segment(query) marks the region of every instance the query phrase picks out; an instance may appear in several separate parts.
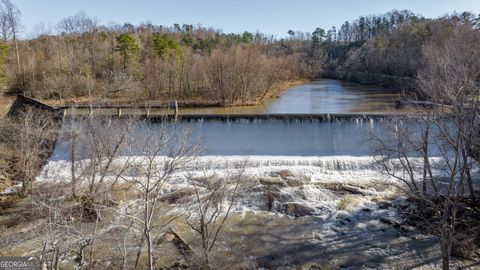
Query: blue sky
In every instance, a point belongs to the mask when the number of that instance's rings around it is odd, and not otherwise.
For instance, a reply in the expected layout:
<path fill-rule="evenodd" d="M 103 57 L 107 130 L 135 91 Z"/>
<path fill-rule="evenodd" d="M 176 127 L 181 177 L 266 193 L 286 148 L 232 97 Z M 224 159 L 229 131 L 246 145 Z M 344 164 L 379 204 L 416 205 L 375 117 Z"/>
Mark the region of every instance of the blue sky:
<path fill-rule="evenodd" d="M 196 25 L 200 23 L 204 26 L 212 26 L 222 29 L 226 32 L 260 31 L 264 33 L 284 37 L 289 29 L 312 32 L 316 27 L 328 28 L 340 25 L 346 20 L 350 20 L 362 15 L 382 13 L 395 9 L 408 9 L 428 17 L 437 17 L 451 12 L 468 10 L 480 14 L 480 0 L 312 0 L 238 0 L 234 1 L 220 0 L 187 0 L 179 1 L 171 0 L 165 1 L 155 0 L 18 0 L 11 0 L 18 6 L 22 13 L 23 35 L 27 36 L 40 22 L 52 27 L 61 19 L 82 10 L 86 11 L 89 15 L 96 16 L 101 24 L 130 22 L 136 24 L 150 20 L 155 24 L 168 25 L 175 23 L 186 23 Z"/>

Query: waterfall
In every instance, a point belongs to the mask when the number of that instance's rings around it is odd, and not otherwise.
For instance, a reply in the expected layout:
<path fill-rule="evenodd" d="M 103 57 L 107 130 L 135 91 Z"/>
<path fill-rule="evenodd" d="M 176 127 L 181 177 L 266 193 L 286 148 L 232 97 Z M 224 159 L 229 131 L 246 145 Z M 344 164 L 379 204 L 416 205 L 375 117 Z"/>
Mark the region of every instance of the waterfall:
<path fill-rule="evenodd" d="M 189 179 L 208 176 L 224 178 L 233 173 L 241 173 L 243 181 L 247 183 L 248 188 L 243 190 L 234 210 L 238 212 L 257 211 L 270 211 L 281 213 L 288 203 L 300 204 L 311 210 L 316 215 L 331 215 L 336 212 L 341 198 L 324 185 L 339 184 L 362 186 L 366 197 L 378 196 L 381 192 L 370 188 L 381 183 L 391 186 L 399 181 L 388 175 L 382 174 L 382 169 L 378 162 L 380 157 L 371 155 L 376 146 L 368 138 L 373 133 L 388 140 L 389 136 L 381 118 L 372 118 L 361 116 L 346 118 L 331 115 L 325 119 L 314 118 L 267 119 L 263 118 L 208 119 L 200 118 L 171 123 L 141 122 L 142 126 L 132 129 L 128 135 L 131 144 L 120 152 L 119 156 L 114 160 L 112 169 L 106 177 L 106 181 L 115 179 L 116 168 L 123 168 L 126 163 L 147 164 L 143 153 L 135 150 L 134 144 L 146 134 L 154 134 L 165 128 L 173 136 L 179 137 L 186 130 L 190 130 L 189 144 L 202 141 L 207 151 L 199 154 L 191 161 L 171 175 L 165 187 L 165 192 L 176 192 L 182 189 L 193 188 Z M 51 157 L 38 176 L 37 181 L 56 182 L 69 181 L 71 168 L 69 141 L 61 135 Z M 266 202 L 266 185 L 261 182 L 262 179 L 277 181 L 282 181 L 283 185 L 276 187 L 277 199 L 270 207 Z M 84 156 L 78 155 L 74 166 L 88 168 L 88 153 Z M 161 164 L 171 159 L 167 150 L 156 157 L 157 162 Z M 438 158 L 431 158 L 433 172 L 436 176 L 441 173 L 436 165 L 443 161 Z M 132 169 L 121 180 L 126 182 L 131 177 L 141 177 Z M 409 162 L 421 166 L 423 157 L 412 157 Z M 401 171 L 398 160 L 391 160 L 389 164 Z M 355 207 L 368 204 L 370 199 L 361 199 L 362 203 Z M 113 120 L 109 125 L 98 125 L 103 128 L 116 125 Z M 63 131 L 67 130 L 69 126 L 68 120 L 64 124 Z M 288 174 L 287 178 L 278 176 L 281 172 Z M 78 141 L 84 148 L 89 144 Z M 77 126 L 81 132 L 82 127 L 80 122 Z M 111 136 L 108 130 L 103 131 Z"/>
<path fill-rule="evenodd" d="M 363 157 L 348 156 L 312 157 L 294 156 L 199 156 L 178 171 L 179 174 L 188 173 L 191 175 L 202 175 L 206 172 L 219 174 L 226 173 L 233 171 L 242 171 L 245 176 L 257 177 L 285 170 L 290 172 L 297 177 L 311 181 L 330 182 L 354 182 L 388 181 L 394 180 L 381 173 L 381 167 L 379 164 L 380 157 L 370 156 L 361 156 Z M 70 170 L 71 162 L 67 159 L 59 159 L 57 160 L 51 160 L 45 165 L 37 179 L 41 181 L 55 180 L 58 178 L 68 179 Z M 122 156 L 115 159 L 118 166 L 128 161 L 134 160 L 141 163 L 142 157 Z M 433 168 L 440 168 L 442 163 L 440 158 L 431 158 Z M 424 158 L 411 158 L 410 163 L 416 164 L 420 167 Z M 168 161 L 171 158 L 164 156 L 158 156 L 158 163 Z M 399 160 L 391 160 L 391 167 L 399 167 Z M 89 161 L 88 160 L 77 161 L 77 166 Z M 438 176 L 441 170 L 436 170 L 439 172 L 434 171 Z M 421 170 L 418 171 L 420 176 Z"/>
<path fill-rule="evenodd" d="M 261 116 L 249 117 L 235 117 L 226 120 L 198 118 L 172 123 L 141 122 L 142 126 L 133 130 L 129 135 L 132 144 L 142 137 L 142 133 L 158 133 L 160 129 L 165 129 L 174 136 L 180 137 L 186 129 L 190 131 L 189 143 L 194 144 L 200 141 L 207 150 L 198 154 L 198 158 L 185 169 L 193 172 L 201 168 L 223 171 L 233 168 L 240 168 L 246 164 L 245 169 L 246 173 L 257 176 L 284 169 L 306 178 L 333 181 L 367 181 L 386 178 L 380 173 L 381 168 L 377 162 L 379 158 L 372 155 L 376 146 L 370 139 L 373 134 L 386 140 L 392 140 L 383 124 L 383 118 L 377 118 L 366 115 L 340 115 L 324 114 L 325 118 L 312 117 L 300 118 L 294 115 L 284 119 L 267 119 Z M 39 178 L 47 180 L 52 178 L 52 175 L 62 175 L 69 165 L 71 148 L 68 141 L 60 137 L 52 155 Z M 134 147 L 128 147 L 120 152 L 121 160 L 143 155 L 135 152 Z M 67 120 L 64 124 L 63 130 L 68 129 L 70 124 Z M 422 157 L 415 158 L 411 161 L 422 162 Z M 77 156 L 77 160 L 88 157 Z M 159 155 L 168 155 L 167 151 Z M 83 142 L 77 142 L 80 146 Z"/>

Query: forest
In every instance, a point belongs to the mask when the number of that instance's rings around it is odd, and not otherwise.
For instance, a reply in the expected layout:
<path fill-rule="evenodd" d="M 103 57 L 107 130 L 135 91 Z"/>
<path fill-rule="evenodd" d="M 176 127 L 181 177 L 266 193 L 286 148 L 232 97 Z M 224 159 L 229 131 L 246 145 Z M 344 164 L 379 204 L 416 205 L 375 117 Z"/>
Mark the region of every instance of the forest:
<path fill-rule="evenodd" d="M 160 102 L 176 100 L 190 104 L 217 105 L 221 106 L 251 104 L 258 102 L 281 83 L 303 79 L 315 79 L 323 76 L 365 83 L 376 83 L 403 91 L 415 92 L 415 77 L 425 64 L 424 51 L 429 44 L 442 44 L 456 28 L 463 27 L 474 29 L 473 34 L 478 35 L 480 17 L 470 12 L 456 13 L 435 19 L 428 19 L 409 11 L 392 11 L 385 14 L 364 16 L 329 30 L 317 28 L 311 33 L 291 30 L 282 38 L 257 33 L 227 34 L 216 28 L 181 24 L 170 26 L 153 25 L 150 21 L 136 26 L 129 23 L 105 25 L 98 24 L 98 19 L 83 12 L 64 18 L 52 29 L 39 25 L 29 39 L 18 38 L 21 21 L 21 12 L 13 5 L 3 11 L 1 26 L 3 41 L 0 45 L 0 62 L 2 66 L 1 81 L 8 95 L 21 94 L 52 101 L 102 102 L 137 103 L 154 100 Z"/>

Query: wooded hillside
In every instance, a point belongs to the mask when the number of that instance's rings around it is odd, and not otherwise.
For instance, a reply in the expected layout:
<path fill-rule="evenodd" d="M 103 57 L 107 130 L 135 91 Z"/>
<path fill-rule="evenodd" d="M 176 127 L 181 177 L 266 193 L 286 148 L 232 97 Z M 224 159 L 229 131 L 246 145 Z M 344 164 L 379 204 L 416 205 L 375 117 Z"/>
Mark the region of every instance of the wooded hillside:
<path fill-rule="evenodd" d="M 428 19 L 409 11 L 394 11 L 380 15 L 361 16 L 357 19 L 326 31 L 319 27 L 311 33 L 289 30 L 285 39 L 259 33 L 227 34 L 218 29 L 199 26 L 175 24 L 171 27 L 156 25 L 149 22 L 137 26 L 127 23 L 122 24 L 101 25 L 96 18 L 82 12 L 59 21 L 53 29 L 37 28 L 32 38 L 19 40 L 20 12 L 9 0 L 2 0 L 1 25 L 3 40 L 0 44 L 1 82 L 9 95 L 23 93 L 38 98 L 63 101 L 105 102 L 109 101 L 135 103 L 150 101 L 162 102 L 174 99 L 188 103 L 227 105 L 257 103 L 275 84 L 296 79 L 314 79 L 323 76 L 361 82 L 376 83 L 402 90 L 415 90 L 415 77 L 424 66 L 424 47 L 444 42 L 456 27 L 463 26 L 471 28 L 476 35 L 479 31 L 480 17 L 468 12 L 450 15 L 435 19 Z"/>

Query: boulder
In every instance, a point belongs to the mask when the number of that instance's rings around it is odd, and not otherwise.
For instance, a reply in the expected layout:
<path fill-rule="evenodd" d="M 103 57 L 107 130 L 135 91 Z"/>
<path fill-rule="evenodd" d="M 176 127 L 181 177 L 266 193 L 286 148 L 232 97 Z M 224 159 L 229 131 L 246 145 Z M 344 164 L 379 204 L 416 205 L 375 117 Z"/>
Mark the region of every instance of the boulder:
<path fill-rule="evenodd" d="M 278 186 L 264 186 L 264 190 L 263 191 L 265 195 L 266 199 L 266 204 L 268 211 L 272 211 L 274 207 L 276 201 L 281 201 L 281 197 L 280 191 Z"/>
<path fill-rule="evenodd" d="M 288 215 L 297 217 L 301 217 L 305 216 L 314 215 L 316 211 L 315 210 L 314 208 L 298 203 L 294 202 L 293 202 L 288 202 L 290 203 L 286 203 L 282 204 L 282 212 Z"/>
<path fill-rule="evenodd" d="M 267 207 L 270 212 L 273 208 L 274 204 L 277 199 L 279 195 L 277 191 L 273 190 L 271 190 L 267 189 L 266 191 L 265 189 L 266 203 Z"/>
<path fill-rule="evenodd" d="M 393 225 L 395 227 L 399 228 L 401 225 L 401 220 L 391 217 L 382 217 L 378 220 L 381 222 L 386 224 Z"/>
<path fill-rule="evenodd" d="M 263 177 L 259 179 L 259 182 L 263 185 L 267 185 L 265 186 L 271 185 L 275 185 L 284 187 L 287 186 L 287 185 L 283 179 L 279 177 Z"/>
<path fill-rule="evenodd" d="M 378 208 L 381 209 L 387 209 L 392 207 L 392 203 L 387 201 L 383 201 L 376 203 L 378 204 Z"/>
<path fill-rule="evenodd" d="M 373 195 L 373 192 L 369 190 L 360 187 L 349 185 L 343 185 L 342 189 L 352 194 L 366 196 Z"/>
<path fill-rule="evenodd" d="M 186 189 L 181 189 L 164 195 L 159 198 L 159 201 L 164 202 L 166 202 L 172 204 L 178 203 L 180 200 L 186 197 L 188 197 L 194 194 L 195 192 L 196 191 L 192 188 L 184 188 Z"/>
<path fill-rule="evenodd" d="M 406 200 L 398 200 L 394 202 L 394 205 L 399 208 L 401 209 L 405 209 L 411 206 L 411 204 Z"/>
<path fill-rule="evenodd" d="M 292 172 L 291 172 L 288 170 L 280 170 L 282 171 L 272 172 L 271 171 L 270 176 L 275 177 L 279 177 L 283 179 L 285 179 L 289 177 L 293 176 Z"/>
<path fill-rule="evenodd" d="M 376 193 L 372 191 L 361 187 L 342 183 L 322 183 L 319 185 L 323 188 L 328 189 L 334 192 L 339 195 L 344 195 L 351 194 L 355 195 L 368 196 L 373 195 Z"/>
<path fill-rule="evenodd" d="M 291 187 L 298 187 L 303 186 L 303 181 L 299 179 L 291 177 L 287 177 L 289 178 L 284 179 L 287 185 Z"/>

